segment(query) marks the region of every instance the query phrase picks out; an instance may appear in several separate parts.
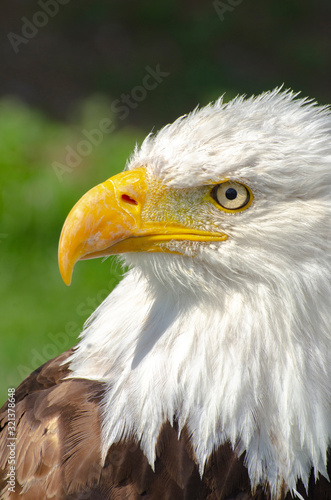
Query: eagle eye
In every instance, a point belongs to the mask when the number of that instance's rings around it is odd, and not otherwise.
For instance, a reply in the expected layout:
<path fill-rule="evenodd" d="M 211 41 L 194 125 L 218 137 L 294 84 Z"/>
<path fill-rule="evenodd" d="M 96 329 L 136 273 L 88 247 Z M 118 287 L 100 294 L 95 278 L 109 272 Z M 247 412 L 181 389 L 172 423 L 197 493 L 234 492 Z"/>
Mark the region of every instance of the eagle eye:
<path fill-rule="evenodd" d="M 232 181 L 227 181 L 213 187 L 212 194 L 213 199 L 223 208 L 227 210 L 236 210 L 243 209 L 250 201 L 252 197 L 251 193 L 245 185 Z"/>

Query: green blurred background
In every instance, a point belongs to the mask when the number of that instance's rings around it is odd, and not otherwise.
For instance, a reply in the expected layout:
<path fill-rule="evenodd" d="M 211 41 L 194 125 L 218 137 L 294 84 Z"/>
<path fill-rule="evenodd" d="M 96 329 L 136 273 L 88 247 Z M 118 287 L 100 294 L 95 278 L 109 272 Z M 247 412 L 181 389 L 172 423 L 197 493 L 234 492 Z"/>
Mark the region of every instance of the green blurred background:
<path fill-rule="evenodd" d="M 0 296 L 1 312 L 0 335 L 0 402 L 5 400 L 8 387 L 15 386 L 35 368 L 74 344 L 85 320 L 119 280 L 123 271 L 113 258 L 83 262 L 76 266 L 72 285 L 68 289 L 61 281 L 57 267 L 57 244 L 63 222 L 70 208 L 87 189 L 122 169 L 136 142 L 140 143 L 145 135 L 190 110 L 198 104 L 205 104 L 226 92 L 226 100 L 239 93 L 255 94 L 283 84 L 326 104 L 331 101 L 330 31 L 331 3 L 327 1 L 287 0 L 272 2 L 241 0 L 215 1 L 166 1 L 38 0 L 10 0 L 0 5 L 0 68 Z M 112 130 L 99 136 L 100 123 L 108 119 Z M 159 68 L 163 76 L 145 78 Z"/>

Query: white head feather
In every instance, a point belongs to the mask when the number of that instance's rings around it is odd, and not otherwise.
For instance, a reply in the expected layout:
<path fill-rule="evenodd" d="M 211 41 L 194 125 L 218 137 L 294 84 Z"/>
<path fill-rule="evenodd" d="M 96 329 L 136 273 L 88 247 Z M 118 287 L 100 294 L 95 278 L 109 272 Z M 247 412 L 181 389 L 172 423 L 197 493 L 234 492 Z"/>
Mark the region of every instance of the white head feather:
<path fill-rule="evenodd" d="M 155 136 L 149 136 L 127 164 L 129 169 L 145 165 L 150 177 L 176 189 L 191 189 L 227 178 L 247 184 L 254 194 L 254 203 L 240 214 L 225 214 L 212 207 L 196 214 L 193 197 L 190 217 L 229 234 L 227 241 L 196 247 L 193 259 L 189 245 L 184 256 L 169 254 L 127 254 L 124 261 L 134 267 L 98 309 L 87 324 L 71 365 L 75 376 L 104 380 L 110 385 L 104 404 L 104 452 L 124 435 L 134 434 L 153 467 L 155 457 L 155 446 L 159 430 L 164 421 L 178 419 L 180 429 L 188 425 L 201 473 L 211 452 L 227 439 L 239 453 L 246 452 L 246 461 L 252 486 L 269 480 L 273 497 L 277 499 L 283 479 L 293 493 L 299 477 L 307 487 L 310 470 L 326 475 L 326 454 L 331 438 L 330 230 L 331 142 L 331 115 L 328 109 L 298 98 L 290 92 L 275 91 L 250 99 L 238 98 L 225 105 L 220 100 L 168 125 Z"/>

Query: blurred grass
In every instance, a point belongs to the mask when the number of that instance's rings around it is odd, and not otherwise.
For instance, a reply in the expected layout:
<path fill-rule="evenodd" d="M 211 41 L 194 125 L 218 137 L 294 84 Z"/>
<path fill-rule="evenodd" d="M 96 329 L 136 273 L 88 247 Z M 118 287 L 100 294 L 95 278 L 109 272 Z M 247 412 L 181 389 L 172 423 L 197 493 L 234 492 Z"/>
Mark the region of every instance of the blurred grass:
<path fill-rule="evenodd" d="M 10 98 L 2 99 L 0 103 L 0 294 L 1 313 L 0 334 L 0 405 L 6 399 L 8 387 L 16 386 L 33 370 L 49 359 L 59 354 L 74 344 L 85 320 L 121 278 L 122 270 L 114 259 L 86 261 L 76 266 L 71 287 L 66 287 L 62 281 L 57 266 L 57 247 L 61 228 L 67 214 L 75 202 L 90 188 L 123 169 L 127 158 L 132 151 L 136 142 L 140 142 L 145 135 L 141 130 L 123 127 L 104 137 L 100 145 L 93 147 L 91 153 L 69 172 L 56 173 L 53 162 L 64 164 L 68 146 L 75 148 L 85 138 L 82 134 L 82 129 L 93 130 L 102 118 L 110 118 L 108 104 L 103 97 L 98 96 L 81 104 L 74 114 L 70 125 L 52 121 L 40 113 Z"/>

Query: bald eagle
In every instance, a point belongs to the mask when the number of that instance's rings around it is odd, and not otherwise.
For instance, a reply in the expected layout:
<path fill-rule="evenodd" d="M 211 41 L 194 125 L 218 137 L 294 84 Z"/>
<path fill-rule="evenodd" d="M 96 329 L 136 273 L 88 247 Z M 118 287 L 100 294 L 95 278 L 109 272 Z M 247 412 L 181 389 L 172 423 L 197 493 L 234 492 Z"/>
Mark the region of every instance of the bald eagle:
<path fill-rule="evenodd" d="M 70 284 L 73 267 L 78 260 L 120 254 L 130 271 L 86 323 L 77 347 L 42 365 L 19 386 L 15 394 L 16 413 L 14 481 L 10 463 L 10 423 L 6 404 L 0 415 L 0 489 L 3 499 L 60 499 L 247 500 L 331 499 L 331 406 L 330 261 L 331 113 L 327 108 L 278 89 L 249 99 L 239 97 L 226 104 L 219 100 L 175 121 L 154 135 L 149 135 L 128 161 L 125 171 L 94 187 L 77 202 L 65 222 L 59 243 L 59 266 L 64 282 Z"/>

